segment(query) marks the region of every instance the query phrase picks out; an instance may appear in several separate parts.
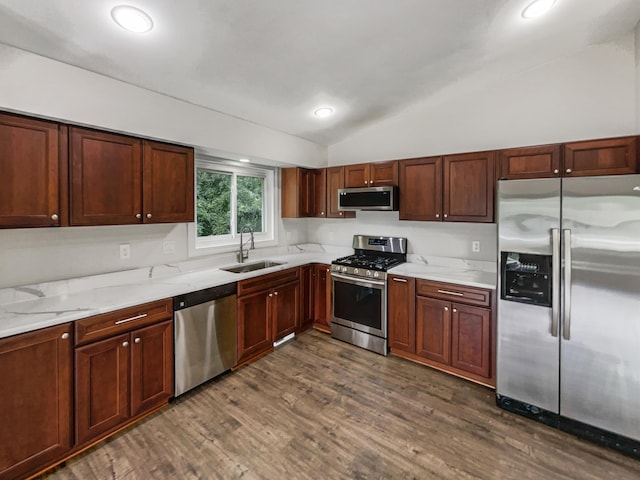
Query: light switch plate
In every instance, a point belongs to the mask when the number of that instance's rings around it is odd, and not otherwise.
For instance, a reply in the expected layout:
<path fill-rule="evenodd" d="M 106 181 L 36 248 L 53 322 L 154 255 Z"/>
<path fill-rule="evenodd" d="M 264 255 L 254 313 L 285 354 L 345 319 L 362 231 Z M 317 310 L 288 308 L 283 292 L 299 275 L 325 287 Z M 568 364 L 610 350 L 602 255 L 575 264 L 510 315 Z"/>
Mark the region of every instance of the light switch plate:
<path fill-rule="evenodd" d="M 131 253 L 130 244 L 120 244 L 120 259 L 122 260 L 126 260 L 130 259 L 131 255 Z"/>
<path fill-rule="evenodd" d="M 472 252 L 477 253 L 481 252 L 480 251 L 480 241 L 472 241 Z"/>

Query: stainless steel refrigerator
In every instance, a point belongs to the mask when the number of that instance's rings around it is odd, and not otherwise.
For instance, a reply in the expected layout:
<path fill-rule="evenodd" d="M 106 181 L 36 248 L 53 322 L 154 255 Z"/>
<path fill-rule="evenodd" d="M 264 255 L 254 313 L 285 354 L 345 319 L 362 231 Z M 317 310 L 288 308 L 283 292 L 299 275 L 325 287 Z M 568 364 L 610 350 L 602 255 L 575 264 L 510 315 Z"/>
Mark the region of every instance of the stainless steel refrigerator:
<path fill-rule="evenodd" d="M 498 181 L 498 234 L 499 264 L 497 347 L 497 402 L 502 407 L 637 455 L 640 444 L 640 175 Z"/>

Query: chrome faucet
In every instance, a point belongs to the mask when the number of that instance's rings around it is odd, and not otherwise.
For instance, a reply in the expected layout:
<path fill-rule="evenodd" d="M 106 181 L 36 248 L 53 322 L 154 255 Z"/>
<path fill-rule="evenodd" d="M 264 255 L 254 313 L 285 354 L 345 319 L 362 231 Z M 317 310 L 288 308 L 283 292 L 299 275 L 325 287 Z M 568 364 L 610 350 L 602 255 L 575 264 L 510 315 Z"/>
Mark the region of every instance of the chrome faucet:
<path fill-rule="evenodd" d="M 249 225 L 246 225 L 240 229 L 240 244 L 239 251 L 237 254 L 237 258 L 239 263 L 244 263 L 244 259 L 248 259 L 249 254 L 249 250 L 255 249 L 254 240 L 254 233 L 252 229 Z M 244 249 L 244 244 L 247 242 L 243 242 L 243 233 L 250 233 L 250 239 L 246 241 L 249 242 L 250 240 L 250 245 L 249 249 Z"/>

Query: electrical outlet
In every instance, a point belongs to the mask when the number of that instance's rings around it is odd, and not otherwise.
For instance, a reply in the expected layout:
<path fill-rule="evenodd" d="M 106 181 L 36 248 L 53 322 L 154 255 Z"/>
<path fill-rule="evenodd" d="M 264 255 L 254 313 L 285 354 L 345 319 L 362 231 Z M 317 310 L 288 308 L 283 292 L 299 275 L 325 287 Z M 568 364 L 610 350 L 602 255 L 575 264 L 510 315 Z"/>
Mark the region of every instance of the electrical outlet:
<path fill-rule="evenodd" d="M 130 244 L 120 244 L 120 259 L 122 260 L 126 260 L 130 259 L 131 255 L 131 253 Z"/>
<path fill-rule="evenodd" d="M 480 241 L 472 241 L 472 252 L 476 253 L 480 252 Z"/>
<path fill-rule="evenodd" d="M 176 241 L 164 241 L 163 244 L 163 253 L 166 254 L 175 254 Z"/>

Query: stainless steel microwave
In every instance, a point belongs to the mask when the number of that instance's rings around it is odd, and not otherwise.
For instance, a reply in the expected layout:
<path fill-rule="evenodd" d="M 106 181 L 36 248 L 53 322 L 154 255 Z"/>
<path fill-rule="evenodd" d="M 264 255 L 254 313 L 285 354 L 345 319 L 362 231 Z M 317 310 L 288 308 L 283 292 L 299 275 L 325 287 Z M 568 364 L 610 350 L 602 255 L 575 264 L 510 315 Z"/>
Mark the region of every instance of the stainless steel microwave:
<path fill-rule="evenodd" d="M 398 196 L 397 187 L 393 186 L 385 186 L 381 187 L 347 188 L 338 190 L 339 210 L 368 210 L 391 211 L 398 210 Z"/>

